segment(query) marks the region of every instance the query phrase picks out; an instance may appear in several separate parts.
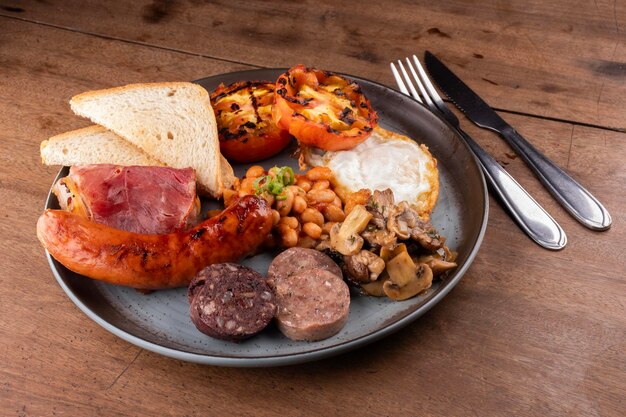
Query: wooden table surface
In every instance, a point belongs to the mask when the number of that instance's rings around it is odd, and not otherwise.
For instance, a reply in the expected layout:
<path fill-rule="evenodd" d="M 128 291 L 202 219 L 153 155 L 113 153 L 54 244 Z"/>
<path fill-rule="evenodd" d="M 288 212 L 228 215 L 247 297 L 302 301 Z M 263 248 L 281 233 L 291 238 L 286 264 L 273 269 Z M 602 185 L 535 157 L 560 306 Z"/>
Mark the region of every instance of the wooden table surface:
<path fill-rule="evenodd" d="M 620 416 L 626 415 L 626 38 L 626 2 L 601 0 L 389 1 L 385 2 L 281 1 L 75 1 L 0 1 L 0 240 L 3 246 L 0 267 L 0 415 L 41 416 L 283 415 L 288 416 L 545 415 Z M 123 341 L 88 319 L 67 297 L 53 277 L 35 233 L 35 224 L 58 168 L 41 166 L 38 143 L 50 136 L 89 124 L 71 113 L 67 100 L 83 91 L 138 82 L 195 79 L 231 71 L 263 67 L 288 67 L 298 63 L 354 74 L 394 87 L 388 62 L 431 49 L 535 145 L 593 192 L 613 215 L 613 228 L 601 234 L 582 227 L 558 205 L 503 140 L 463 119 L 462 124 L 553 216 L 568 233 L 569 245 L 561 252 L 543 250 L 527 238 L 491 197 L 489 224 L 480 252 L 464 278 L 444 300 L 414 323 L 385 339 L 352 352 L 313 363 L 275 368 L 239 369 L 196 365 L 160 356 Z"/>

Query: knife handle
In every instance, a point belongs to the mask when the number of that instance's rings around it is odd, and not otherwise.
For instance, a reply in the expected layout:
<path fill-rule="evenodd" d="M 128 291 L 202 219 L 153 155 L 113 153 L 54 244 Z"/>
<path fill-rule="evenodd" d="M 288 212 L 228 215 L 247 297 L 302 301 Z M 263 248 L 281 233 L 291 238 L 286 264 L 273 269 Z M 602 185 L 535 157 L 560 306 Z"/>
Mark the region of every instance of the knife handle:
<path fill-rule="evenodd" d="M 564 248 L 567 242 L 566 234 L 560 226 L 526 191 L 523 187 L 468 135 L 463 130 L 457 129 L 479 161 L 487 180 L 518 225 L 537 243 L 542 247 L 553 250 L 559 250 Z"/>
<path fill-rule="evenodd" d="M 587 190 L 548 158 L 539 151 L 513 128 L 508 125 L 499 132 L 536 174 L 540 180 L 565 209 L 571 213 L 580 223 L 593 230 L 602 231 L 610 228 L 612 221 L 611 216 L 601 203 Z"/>

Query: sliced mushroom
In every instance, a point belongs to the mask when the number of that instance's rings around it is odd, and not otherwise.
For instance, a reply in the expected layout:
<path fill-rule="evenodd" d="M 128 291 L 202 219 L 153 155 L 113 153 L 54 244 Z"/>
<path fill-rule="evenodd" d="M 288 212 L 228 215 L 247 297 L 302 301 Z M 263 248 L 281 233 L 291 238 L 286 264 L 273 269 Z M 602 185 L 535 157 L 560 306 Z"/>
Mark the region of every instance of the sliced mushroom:
<path fill-rule="evenodd" d="M 361 236 L 374 248 L 384 248 L 382 247 L 392 248 L 396 246 L 397 242 L 397 238 L 395 234 L 384 229 L 380 229 L 373 227 L 369 230 L 372 225 L 371 223 L 366 230 L 362 232 Z"/>
<path fill-rule="evenodd" d="M 345 219 L 343 223 L 334 225 L 331 229 L 330 236 L 331 247 L 343 255 L 354 255 L 360 251 L 364 243 L 363 238 L 359 235 L 365 228 L 372 217 L 372 214 L 368 212 L 363 205 L 356 205 Z"/>
<path fill-rule="evenodd" d="M 361 287 L 366 294 L 372 296 L 381 297 L 386 296 L 383 288 L 385 283 L 389 280 L 389 275 L 385 272 L 383 272 L 376 281 L 361 284 Z"/>
<path fill-rule="evenodd" d="M 403 201 L 398 204 L 397 206 L 393 207 L 387 221 L 387 229 L 397 235 L 399 239 L 403 240 L 410 239 L 412 230 L 416 225 L 419 217 L 415 211 L 411 209 L 407 202 Z"/>
<path fill-rule="evenodd" d="M 392 248 L 388 247 L 382 247 L 380 253 L 380 257 L 386 262 L 390 260 L 400 254 L 404 252 L 404 253 L 408 252 L 407 247 L 404 243 L 402 243 Z"/>
<path fill-rule="evenodd" d="M 446 261 L 439 259 L 435 258 L 430 262 L 428 264 L 432 271 L 435 276 L 437 276 L 458 266 L 455 262 Z"/>
<path fill-rule="evenodd" d="M 398 301 L 405 300 L 414 296 L 427 289 L 432 285 L 433 273 L 429 266 L 425 264 L 419 264 L 417 267 L 407 252 L 402 252 L 387 262 L 387 272 L 389 275 L 389 280 L 384 283 L 383 288 L 386 295 L 390 298 Z"/>
<path fill-rule="evenodd" d="M 382 191 L 375 190 L 369 199 L 366 208 L 373 216 L 372 222 L 378 229 L 385 230 L 388 216 L 389 216 L 394 206 L 394 198 L 393 191 L 389 188 Z"/>
<path fill-rule="evenodd" d="M 444 247 L 445 239 L 439 235 L 435 228 L 430 224 L 430 223 L 419 220 L 416 224 L 411 231 L 411 238 L 418 243 L 424 248 L 431 251 L 436 251 Z"/>
<path fill-rule="evenodd" d="M 345 256 L 344 259 L 347 271 L 351 278 L 358 282 L 368 282 L 375 281 L 385 268 L 385 264 L 384 260 L 372 252 L 365 250 L 361 250 L 359 253 L 351 256 Z"/>
<path fill-rule="evenodd" d="M 415 264 L 423 263 L 429 266 L 433 272 L 433 276 L 437 276 L 458 266 L 455 262 L 446 260 L 446 253 L 442 249 L 434 254 L 422 256 L 414 259 Z M 443 248 L 447 250 L 447 246 Z"/>

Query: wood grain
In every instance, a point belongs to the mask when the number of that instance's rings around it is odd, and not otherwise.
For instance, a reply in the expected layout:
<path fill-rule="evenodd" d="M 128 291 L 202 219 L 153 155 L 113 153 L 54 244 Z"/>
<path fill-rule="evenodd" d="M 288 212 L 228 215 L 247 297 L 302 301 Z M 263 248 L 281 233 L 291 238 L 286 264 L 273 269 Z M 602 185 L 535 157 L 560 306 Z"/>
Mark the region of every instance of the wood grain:
<path fill-rule="evenodd" d="M 4 8 L 0 13 L 69 29 L 221 59 L 269 67 L 287 67 L 300 63 L 345 72 L 358 68 L 359 75 L 387 84 L 393 81 L 387 68 L 390 61 L 429 49 L 441 58 L 495 108 L 626 130 L 626 2 L 604 0 L 590 1 L 496 0 L 487 2 L 431 1 L 412 1 L 361 2 L 356 6 L 350 2 L 318 1 L 291 2 L 279 1 L 173 1 L 107 2 L 70 0 L 61 2 L 32 2 L 25 6 L 16 2 L 13 12 Z"/>
<path fill-rule="evenodd" d="M 249 67 L 232 61 L 269 65 L 259 50 L 270 48 L 276 27 L 246 57 L 236 48 L 222 51 L 217 59 L 0 17 L 0 178 L 0 239 L 3 243 L 0 270 L 0 408 L 3 414 L 23 416 L 60 415 L 152 416 L 157 415 L 279 415 L 444 416 L 489 415 L 543 416 L 554 415 L 623 416 L 626 387 L 626 292 L 624 252 L 626 212 L 626 133 L 511 114 L 504 115 L 518 130 L 589 189 L 605 204 L 615 220 L 612 230 L 599 234 L 583 228 L 558 206 L 528 169 L 502 140 L 463 121 L 469 132 L 514 175 L 568 232 L 569 246 L 559 253 L 542 250 L 525 236 L 492 198 L 487 234 L 476 260 L 461 282 L 442 302 L 410 326 L 384 340 L 339 357 L 303 365 L 264 369 L 232 369 L 196 365 L 166 358 L 132 346 L 102 329 L 78 310 L 55 282 L 33 229 L 57 169 L 40 165 L 38 147 L 41 139 L 87 124 L 69 111 L 68 99 L 85 90 L 140 81 L 186 80 Z M 95 16 L 111 16 L 101 27 L 122 37 L 135 30 L 115 2 L 104 4 L 90 11 L 70 9 L 67 3 L 27 4 L 24 14 L 40 11 L 42 20 L 62 21 L 69 10 L 78 14 L 75 25 L 97 24 Z M 362 52 L 357 43 L 336 45 L 337 52 L 318 59 L 324 65 L 391 83 L 383 64 L 346 56 Z M 159 26 L 183 18 L 184 26 L 164 26 L 163 39 L 172 49 L 184 50 L 187 38 L 203 43 L 197 23 L 199 6 L 174 3 L 180 7 L 173 17 L 162 17 Z M 568 92 L 554 92 L 553 102 L 584 104 L 593 84 Z M 474 49 L 450 43 L 441 35 L 427 35 L 437 39 L 443 58 L 465 55 Z M 454 35 L 473 33 L 472 19 L 459 17 L 454 30 L 439 25 L 442 31 Z M 593 25 L 564 4 L 557 1 L 566 12 L 561 19 L 575 21 L 590 32 Z M 280 64 L 288 65 L 302 50 L 298 40 L 284 48 Z M 429 12 L 462 14 L 470 6 L 446 2 Z M 250 3 L 264 19 L 272 8 L 279 17 L 286 13 L 267 3 Z M 505 2 L 496 2 L 493 10 L 505 20 L 514 19 L 520 11 L 505 12 Z M 600 106 L 598 120 L 610 126 L 616 115 Z M 524 16 L 546 13 L 538 4 L 529 3 Z M 229 8 L 214 17 L 228 25 L 234 13 Z M 380 45 L 393 44 L 397 35 L 380 32 Z M 532 61 L 533 55 L 521 47 L 517 61 Z M 522 45 L 525 37 L 511 28 L 507 34 Z M 344 29 L 329 25 L 326 30 L 337 38 Z M 524 95 L 511 98 L 509 108 L 519 105 Z M 564 48 L 564 56 L 574 56 L 573 48 Z M 284 3 L 287 10 L 300 10 L 298 6 Z M 133 5 L 124 12 L 135 17 Z M 489 46 L 503 55 L 502 47 Z M 340 8 L 327 18 L 345 12 Z M 398 15 L 399 24 L 409 19 Z M 547 39 L 553 29 L 545 28 Z"/>

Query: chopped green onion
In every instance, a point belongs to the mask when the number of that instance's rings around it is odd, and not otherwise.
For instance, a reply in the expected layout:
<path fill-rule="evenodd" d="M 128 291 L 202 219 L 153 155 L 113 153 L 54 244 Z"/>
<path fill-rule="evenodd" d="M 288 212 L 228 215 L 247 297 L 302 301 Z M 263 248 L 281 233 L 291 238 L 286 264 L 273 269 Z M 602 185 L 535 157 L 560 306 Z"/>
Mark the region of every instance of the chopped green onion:
<path fill-rule="evenodd" d="M 265 193 L 275 195 L 278 200 L 285 200 L 286 196 L 283 194 L 285 186 L 286 187 L 295 183 L 295 175 L 293 169 L 290 167 L 286 166 L 279 168 L 275 166 L 268 171 L 274 176 L 268 174 L 258 178 L 254 181 L 254 188 L 257 195 Z"/>

